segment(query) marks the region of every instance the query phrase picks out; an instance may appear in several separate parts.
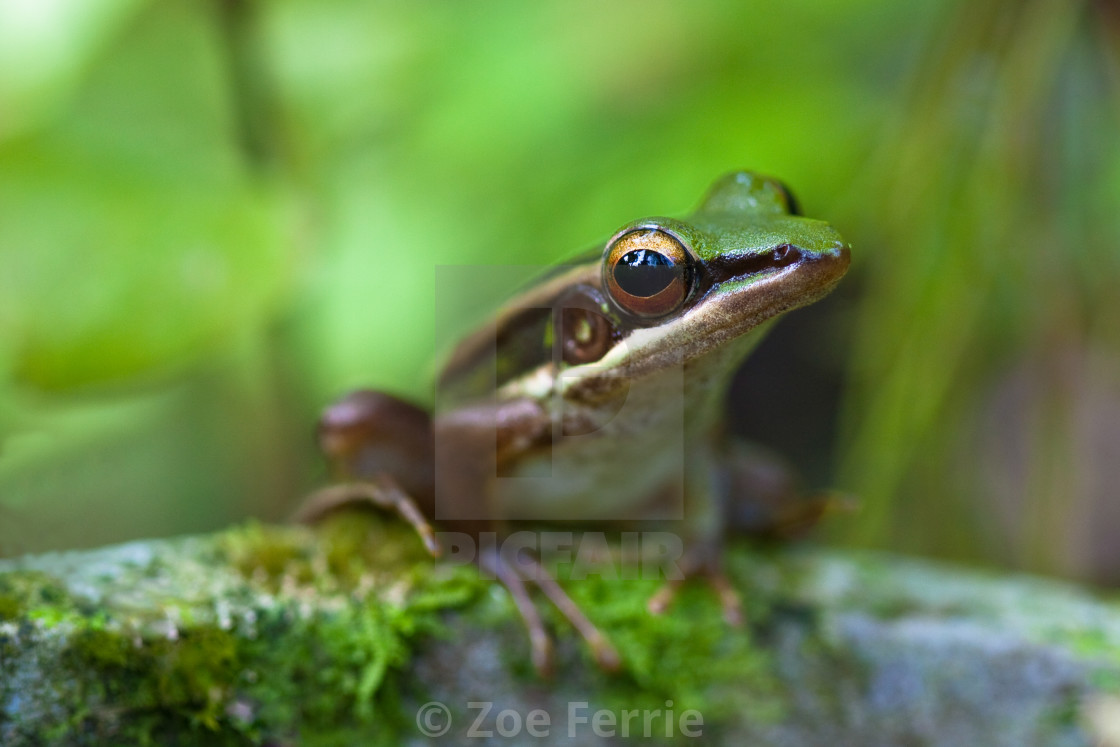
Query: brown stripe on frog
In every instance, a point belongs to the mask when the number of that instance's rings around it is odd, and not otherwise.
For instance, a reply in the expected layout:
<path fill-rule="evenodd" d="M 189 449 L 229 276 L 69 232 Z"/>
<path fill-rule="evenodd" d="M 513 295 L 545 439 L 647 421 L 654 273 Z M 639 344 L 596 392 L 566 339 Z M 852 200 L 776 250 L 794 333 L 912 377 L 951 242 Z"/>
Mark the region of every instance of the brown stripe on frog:
<path fill-rule="evenodd" d="M 548 343 L 553 307 L 562 294 L 577 284 L 600 286 L 598 251 L 593 260 L 580 265 L 563 265 L 546 274 L 544 280 L 533 284 L 524 292 L 504 304 L 493 320 L 470 335 L 454 348 L 439 376 L 439 400 L 441 404 L 450 404 L 486 395 L 509 381 L 552 361 L 553 349 Z"/>
<path fill-rule="evenodd" d="M 791 244 L 782 244 L 761 252 L 717 257 L 704 262 L 700 270 L 696 288 L 687 305 L 693 306 L 717 285 L 730 280 L 736 280 L 760 274 L 769 270 L 778 270 L 796 263 L 806 256 L 801 249 Z"/>

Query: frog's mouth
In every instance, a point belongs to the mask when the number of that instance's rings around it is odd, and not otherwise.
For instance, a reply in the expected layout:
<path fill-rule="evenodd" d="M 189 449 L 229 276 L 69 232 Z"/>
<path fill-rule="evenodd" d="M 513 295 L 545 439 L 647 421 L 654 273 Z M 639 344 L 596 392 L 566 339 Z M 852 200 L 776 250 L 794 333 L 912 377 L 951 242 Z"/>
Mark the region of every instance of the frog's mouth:
<path fill-rule="evenodd" d="M 784 312 L 812 303 L 830 292 L 848 270 L 851 254 L 846 246 L 838 244 L 831 249 L 813 252 L 790 246 L 776 261 L 773 254 L 745 256 L 706 266 L 695 295 L 686 311 L 660 325 L 632 330 L 599 364 L 625 377 L 638 377 L 695 359 L 717 350 Z"/>

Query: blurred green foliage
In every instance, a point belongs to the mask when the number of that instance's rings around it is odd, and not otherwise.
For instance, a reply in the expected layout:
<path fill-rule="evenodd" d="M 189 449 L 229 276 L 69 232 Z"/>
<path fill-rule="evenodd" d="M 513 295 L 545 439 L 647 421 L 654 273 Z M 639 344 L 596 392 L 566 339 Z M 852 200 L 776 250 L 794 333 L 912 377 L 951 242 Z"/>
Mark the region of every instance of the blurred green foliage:
<path fill-rule="evenodd" d="M 843 424 L 835 445 L 836 485 L 860 495 L 863 511 L 834 525 L 835 539 L 1104 578 L 1120 577 L 1120 559 L 1101 549 L 1120 483 L 1120 313 L 1113 288 L 1120 275 L 1120 16 L 1114 3 L 989 0 L 981 2 L 706 3 L 569 0 L 399 3 L 346 0 L 1 1 L 0 31 L 0 553 L 206 529 L 247 514 L 280 518 L 320 476 L 309 433 L 319 407 L 344 389 L 371 384 L 425 400 L 437 326 L 434 271 L 439 264 L 538 264 L 594 244 L 633 216 L 686 212 L 714 176 L 737 166 L 773 173 L 795 187 L 806 214 L 830 219 L 855 246 L 852 289 L 821 324 L 844 361 Z"/>

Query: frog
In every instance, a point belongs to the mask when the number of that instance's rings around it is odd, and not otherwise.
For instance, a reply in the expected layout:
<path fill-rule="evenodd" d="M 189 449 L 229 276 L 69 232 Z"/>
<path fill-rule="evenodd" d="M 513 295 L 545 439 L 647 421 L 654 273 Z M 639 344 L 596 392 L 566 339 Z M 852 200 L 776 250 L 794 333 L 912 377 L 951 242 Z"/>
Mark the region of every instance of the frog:
<path fill-rule="evenodd" d="M 659 520 L 681 538 L 681 552 L 648 604 L 650 614 L 664 614 L 686 580 L 707 580 L 731 626 L 743 624 L 742 601 L 722 567 L 729 517 L 744 514 L 742 503 L 756 497 L 752 531 L 780 533 L 783 527 L 811 524 L 824 510 L 824 501 L 759 495 L 743 462 L 744 446 L 727 435 L 725 398 L 732 376 L 781 315 L 821 299 L 837 285 L 850 265 L 850 247 L 829 223 L 803 216 L 790 189 L 779 179 L 740 169 L 715 180 L 692 213 L 682 218 L 646 216 L 622 225 L 604 242 L 541 275 L 455 344 L 438 374 L 434 407 L 426 408 L 385 392 L 361 388 L 326 407 L 318 425 L 318 441 L 334 481 L 309 496 L 295 517 L 309 524 L 346 505 L 365 504 L 395 512 L 412 526 L 430 555 L 440 557 L 445 533 L 478 539 L 476 562 L 508 590 L 528 631 L 532 663 L 545 676 L 552 670 L 553 644 L 529 588 L 535 585 L 580 634 L 600 666 L 611 671 L 621 665 L 617 650 L 533 552 L 503 553 L 497 547 L 527 522 L 599 522 Z"/>

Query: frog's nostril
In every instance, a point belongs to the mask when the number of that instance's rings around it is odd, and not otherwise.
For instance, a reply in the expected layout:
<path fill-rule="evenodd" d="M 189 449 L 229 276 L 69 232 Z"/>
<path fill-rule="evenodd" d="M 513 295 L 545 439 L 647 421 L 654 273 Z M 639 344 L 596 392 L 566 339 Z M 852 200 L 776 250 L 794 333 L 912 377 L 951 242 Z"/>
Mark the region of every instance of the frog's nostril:
<path fill-rule="evenodd" d="M 797 247 L 787 244 L 776 247 L 772 252 L 771 259 L 774 266 L 781 267 L 785 267 L 798 261 L 801 257 L 801 252 Z"/>

